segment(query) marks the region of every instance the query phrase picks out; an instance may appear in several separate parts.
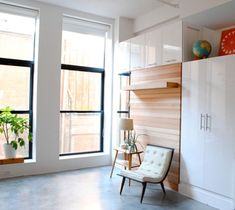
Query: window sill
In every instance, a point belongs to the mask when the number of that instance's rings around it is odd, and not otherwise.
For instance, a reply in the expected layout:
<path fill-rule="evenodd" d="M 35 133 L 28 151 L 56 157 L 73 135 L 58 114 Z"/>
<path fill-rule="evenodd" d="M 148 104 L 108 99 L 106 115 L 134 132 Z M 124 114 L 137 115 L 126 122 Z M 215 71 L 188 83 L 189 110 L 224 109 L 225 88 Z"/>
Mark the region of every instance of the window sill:
<path fill-rule="evenodd" d="M 25 163 L 24 162 L 24 158 L 11 158 L 9 159 L 0 159 L 0 165 L 15 164 Z"/>
<path fill-rule="evenodd" d="M 108 155 L 108 153 L 104 152 L 100 152 L 96 153 L 82 154 L 71 155 L 65 156 L 61 156 L 60 155 L 59 160 L 63 160 L 76 159 L 90 157 L 100 157 Z"/>

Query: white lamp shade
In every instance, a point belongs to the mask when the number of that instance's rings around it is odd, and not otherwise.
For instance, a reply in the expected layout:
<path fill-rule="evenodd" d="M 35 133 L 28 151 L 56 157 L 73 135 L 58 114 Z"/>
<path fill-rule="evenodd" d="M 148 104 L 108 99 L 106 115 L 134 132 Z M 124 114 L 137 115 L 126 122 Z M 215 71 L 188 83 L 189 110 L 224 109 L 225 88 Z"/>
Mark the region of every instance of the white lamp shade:
<path fill-rule="evenodd" d="M 121 118 L 119 122 L 119 129 L 122 130 L 133 130 L 133 119 L 127 118 Z"/>

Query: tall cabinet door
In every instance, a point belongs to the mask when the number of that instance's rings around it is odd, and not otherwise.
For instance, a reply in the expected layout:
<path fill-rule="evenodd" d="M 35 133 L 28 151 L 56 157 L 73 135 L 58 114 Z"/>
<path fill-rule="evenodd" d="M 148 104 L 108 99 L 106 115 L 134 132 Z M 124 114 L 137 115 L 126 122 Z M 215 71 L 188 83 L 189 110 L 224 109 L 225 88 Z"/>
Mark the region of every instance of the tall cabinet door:
<path fill-rule="evenodd" d="M 203 172 L 204 150 L 204 132 L 206 128 L 204 112 L 205 114 L 206 88 L 206 62 L 202 61 L 203 62 L 188 62 L 183 64 L 182 77 L 182 113 L 181 120 L 182 118 L 181 131 L 181 182 L 201 187 L 203 186 L 203 178 L 204 170 Z"/>
<path fill-rule="evenodd" d="M 162 64 L 161 62 L 162 60 L 162 47 L 161 43 L 162 43 L 161 29 L 156 29 L 152 31 L 146 33 L 146 67 L 158 66 Z"/>
<path fill-rule="evenodd" d="M 225 196 L 232 197 L 233 189 L 232 185 L 233 181 L 233 157 L 235 149 L 235 110 L 234 112 L 235 104 L 235 81 L 234 83 L 235 73 L 234 69 L 235 63 L 235 56 L 226 56 L 228 57 L 215 58 L 208 60 L 207 81 L 208 85 L 207 106 L 206 126 L 204 152 L 205 152 L 204 159 L 204 188 Z"/>

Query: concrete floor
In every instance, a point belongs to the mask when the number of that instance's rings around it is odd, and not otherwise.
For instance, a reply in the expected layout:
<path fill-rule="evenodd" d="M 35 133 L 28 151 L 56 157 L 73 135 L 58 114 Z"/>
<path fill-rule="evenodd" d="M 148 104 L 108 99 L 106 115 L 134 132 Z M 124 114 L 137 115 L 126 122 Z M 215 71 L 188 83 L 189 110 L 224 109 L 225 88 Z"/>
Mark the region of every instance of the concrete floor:
<path fill-rule="evenodd" d="M 138 209 L 153 210 L 215 210 L 215 209 L 202 204 L 185 197 L 175 192 L 168 190 L 166 196 L 163 196 L 161 189 L 156 185 L 147 186 L 145 196 L 142 205 L 139 201 L 141 192 L 141 184 L 133 182 L 132 183 L 130 188 L 127 183 L 124 187 L 122 196 L 119 195 L 119 190 L 121 177 L 115 175 L 115 170 L 112 180 L 109 177 L 111 167 L 102 167 L 100 168 L 96 168 L 44 175 L 18 178 L 0 181 L 0 210 L 83 210 L 134 210 Z"/>

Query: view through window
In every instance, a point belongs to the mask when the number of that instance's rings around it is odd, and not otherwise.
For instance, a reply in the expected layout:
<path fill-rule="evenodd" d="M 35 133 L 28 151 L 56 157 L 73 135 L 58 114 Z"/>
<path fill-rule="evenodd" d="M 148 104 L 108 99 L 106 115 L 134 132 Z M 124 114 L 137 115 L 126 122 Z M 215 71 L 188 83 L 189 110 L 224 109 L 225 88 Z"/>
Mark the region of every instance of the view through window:
<path fill-rule="evenodd" d="M 34 51 L 34 43 L 37 11 L 32 11 L 34 16 L 19 15 L 20 8 L 17 8 L 18 13 L 17 15 L 0 11 L 0 82 L 0 109 L 10 106 L 15 114 L 29 119 L 30 127 L 30 131 L 32 131 L 32 122 L 33 112 L 32 108 L 33 92 Z M 28 158 L 32 158 L 32 143 L 26 142 L 26 146 L 17 150 L 17 156 Z M 0 138 L 0 156 L 3 157 L 3 143 L 6 143 L 2 135 Z M 23 135 L 27 136 L 28 132 Z"/>
<path fill-rule="evenodd" d="M 61 84 L 61 98 L 60 105 L 61 109 L 60 130 L 60 154 L 63 155 L 99 152 L 103 151 L 103 129 L 104 109 L 103 105 L 104 101 L 104 68 L 105 50 L 106 30 L 100 33 L 101 29 L 94 29 L 92 24 L 85 21 L 81 23 L 81 19 L 74 27 L 68 27 L 63 30 L 62 43 L 62 61 Z"/>

